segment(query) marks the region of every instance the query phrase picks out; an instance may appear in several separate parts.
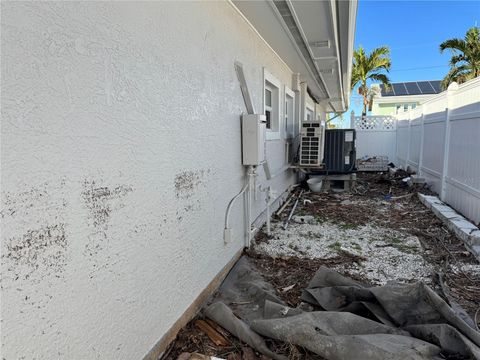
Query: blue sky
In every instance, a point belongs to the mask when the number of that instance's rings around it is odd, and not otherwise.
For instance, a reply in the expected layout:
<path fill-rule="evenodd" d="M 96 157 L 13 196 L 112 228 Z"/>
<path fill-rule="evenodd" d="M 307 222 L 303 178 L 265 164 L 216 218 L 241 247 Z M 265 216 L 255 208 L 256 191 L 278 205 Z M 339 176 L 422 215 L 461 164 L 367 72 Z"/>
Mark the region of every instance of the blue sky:
<path fill-rule="evenodd" d="M 392 68 L 389 75 L 392 82 L 442 79 L 448 70 L 449 52 L 439 53 L 438 47 L 441 42 L 449 38 L 458 37 L 463 38 L 467 29 L 476 24 L 480 27 L 480 0 L 472 1 L 387 1 L 359 0 L 355 44 L 356 49 L 360 44 L 368 51 L 383 45 L 388 45 L 391 51 Z M 361 105 L 358 100 L 358 96 L 354 95 L 351 99 L 351 107 L 357 114 L 361 113 Z"/>

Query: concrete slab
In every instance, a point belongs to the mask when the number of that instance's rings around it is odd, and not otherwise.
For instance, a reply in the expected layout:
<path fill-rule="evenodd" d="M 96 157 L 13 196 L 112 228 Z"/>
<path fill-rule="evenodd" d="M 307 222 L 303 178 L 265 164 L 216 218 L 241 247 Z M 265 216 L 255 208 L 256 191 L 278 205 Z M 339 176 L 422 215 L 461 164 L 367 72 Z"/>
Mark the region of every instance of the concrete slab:
<path fill-rule="evenodd" d="M 465 218 L 435 196 L 418 194 L 420 201 L 428 208 L 451 230 L 462 240 L 469 251 L 480 261 L 480 229 L 466 219 Z"/>
<path fill-rule="evenodd" d="M 426 182 L 425 178 L 421 177 L 418 175 L 411 175 L 411 180 L 413 184 L 422 184 Z"/>
<path fill-rule="evenodd" d="M 356 180 L 356 173 L 351 173 L 349 174 L 323 175 L 315 176 L 313 177 L 317 178 L 322 179 L 323 183 L 322 189 L 325 191 L 331 191 L 329 190 L 337 191 L 341 191 L 341 192 L 345 191 L 347 192 L 351 190 L 353 184 Z M 343 182 L 343 187 L 339 188 L 339 187 L 332 187 L 333 182 Z"/>
<path fill-rule="evenodd" d="M 453 219 L 458 217 L 460 215 L 455 211 L 446 211 L 441 214 L 445 219 Z"/>

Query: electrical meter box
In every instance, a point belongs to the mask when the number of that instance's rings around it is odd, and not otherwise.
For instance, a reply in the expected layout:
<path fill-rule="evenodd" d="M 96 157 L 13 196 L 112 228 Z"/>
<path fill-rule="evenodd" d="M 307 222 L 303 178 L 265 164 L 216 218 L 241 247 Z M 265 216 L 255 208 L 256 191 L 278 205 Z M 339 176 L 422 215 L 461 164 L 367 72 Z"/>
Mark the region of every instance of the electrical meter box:
<path fill-rule="evenodd" d="M 266 122 L 266 116 L 262 114 L 244 114 L 242 117 L 242 159 L 243 165 L 251 165 L 258 166 L 265 160 L 265 144 Z"/>

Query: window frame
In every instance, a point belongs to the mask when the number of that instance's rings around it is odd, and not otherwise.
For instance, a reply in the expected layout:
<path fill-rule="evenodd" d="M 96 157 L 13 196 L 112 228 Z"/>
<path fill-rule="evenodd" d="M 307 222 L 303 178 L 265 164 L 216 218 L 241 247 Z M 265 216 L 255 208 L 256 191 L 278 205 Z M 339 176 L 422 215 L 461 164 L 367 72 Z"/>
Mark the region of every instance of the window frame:
<path fill-rule="evenodd" d="M 285 85 L 284 88 L 284 113 L 283 115 L 285 124 L 284 125 L 284 129 L 285 133 L 284 138 L 287 139 L 293 139 L 295 136 L 295 96 L 295 92 Z M 291 101 L 291 105 L 289 109 L 288 105 L 288 101 Z"/>
<path fill-rule="evenodd" d="M 273 111 L 272 104 L 272 100 L 273 94 L 274 92 L 272 87 L 266 83 L 264 85 L 264 98 L 265 96 L 264 105 L 264 114 L 266 115 L 267 121 L 266 130 L 271 130 L 272 113 Z M 269 91 L 270 93 L 270 105 L 266 105 L 266 92 Z M 269 113 L 268 117 L 267 115 L 267 110 Z"/>
<path fill-rule="evenodd" d="M 281 109 L 281 84 L 279 80 L 264 68 L 263 89 L 263 114 L 266 115 L 266 111 L 270 111 L 270 128 L 266 130 L 266 140 L 279 140 L 280 138 L 283 121 L 282 120 L 283 114 L 282 116 L 283 111 Z M 267 89 L 271 91 L 271 110 L 266 106 L 265 97 L 265 93 Z"/>
<path fill-rule="evenodd" d="M 314 108 L 312 108 L 308 103 L 305 107 L 305 117 L 304 121 L 309 122 L 314 122 L 315 116 L 315 112 Z M 308 117 L 310 111 L 311 113 L 311 117 L 309 120 Z"/>

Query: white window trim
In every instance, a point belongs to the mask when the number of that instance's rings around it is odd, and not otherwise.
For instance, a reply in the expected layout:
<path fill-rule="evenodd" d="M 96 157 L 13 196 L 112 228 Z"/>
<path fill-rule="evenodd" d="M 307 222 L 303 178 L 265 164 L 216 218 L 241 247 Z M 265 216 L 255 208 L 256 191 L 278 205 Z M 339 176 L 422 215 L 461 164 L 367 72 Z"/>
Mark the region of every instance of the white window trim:
<path fill-rule="evenodd" d="M 281 119 L 284 117 L 283 112 L 283 108 L 281 105 L 281 82 L 264 68 L 263 75 L 264 73 L 263 86 L 263 113 L 265 114 L 266 109 L 265 102 L 265 91 L 267 82 L 277 89 L 276 104 L 278 106 L 274 106 L 275 102 L 274 99 L 275 95 L 275 91 L 272 91 L 272 108 L 271 121 L 278 121 L 278 126 L 275 130 L 267 129 L 266 134 L 266 140 L 279 140 L 281 137 L 281 131 L 283 124 L 284 120 Z"/>
<path fill-rule="evenodd" d="M 315 111 L 313 107 L 308 104 L 307 103 L 305 107 L 306 109 L 305 113 L 305 117 L 304 121 L 315 121 Z M 312 119 L 308 120 L 307 117 L 307 115 L 308 111 L 306 110 L 310 110 L 312 113 Z"/>
<path fill-rule="evenodd" d="M 292 119 L 290 119 L 292 126 L 292 133 L 290 138 L 288 135 L 287 124 L 287 120 L 288 114 L 286 113 L 283 114 L 284 122 L 285 122 L 283 127 L 285 132 L 284 138 L 287 139 L 293 138 L 295 135 L 295 104 L 296 106 L 295 92 L 285 85 L 284 88 L 284 108 L 285 110 L 285 105 L 287 102 L 287 97 L 290 97 L 292 100 L 292 108 L 290 111 L 292 115 Z"/>

